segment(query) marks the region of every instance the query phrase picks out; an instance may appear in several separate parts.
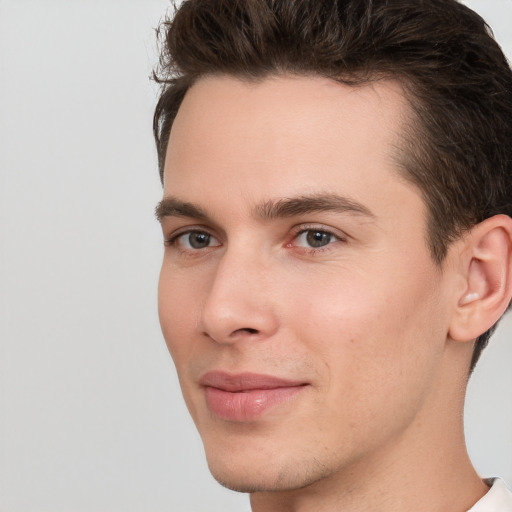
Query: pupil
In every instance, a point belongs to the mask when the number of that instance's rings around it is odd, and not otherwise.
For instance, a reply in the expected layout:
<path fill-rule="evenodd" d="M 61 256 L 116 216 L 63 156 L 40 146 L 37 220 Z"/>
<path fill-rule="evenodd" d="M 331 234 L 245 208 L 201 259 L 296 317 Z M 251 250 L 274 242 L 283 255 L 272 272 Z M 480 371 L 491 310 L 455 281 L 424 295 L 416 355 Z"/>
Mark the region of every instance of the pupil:
<path fill-rule="evenodd" d="M 307 240 L 308 244 L 312 247 L 321 247 L 326 245 L 331 241 L 331 236 L 329 233 L 318 231 L 310 231 L 307 235 Z"/>
<path fill-rule="evenodd" d="M 204 248 L 208 246 L 210 241 L 210 237 L 211 236 L 206 233 L 193 233 L 189 235 L 189 242 L 192 248 L 199 249 Z"/>

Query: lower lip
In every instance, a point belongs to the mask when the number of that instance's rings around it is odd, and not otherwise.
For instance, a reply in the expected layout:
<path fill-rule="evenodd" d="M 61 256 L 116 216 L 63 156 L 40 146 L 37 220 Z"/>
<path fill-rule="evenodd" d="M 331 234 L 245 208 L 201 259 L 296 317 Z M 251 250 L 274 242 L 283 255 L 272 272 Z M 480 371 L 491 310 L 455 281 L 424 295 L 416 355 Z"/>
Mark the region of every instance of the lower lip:
<path fill-rule="evenodd" d="M 238 392 L 230 392 L 216 388 L 210 387 L 205 388 L 206 401 L 209 409 L 212 413 L 223 420 L 243 422 L 255 420 L 260 417 L 263 413 L 269 409 L 285 403 L 294 396 L 302 391 L 305 386 L 292 386 L 288 387 L 281 387 L 269 389 L 257 389 Z"/>

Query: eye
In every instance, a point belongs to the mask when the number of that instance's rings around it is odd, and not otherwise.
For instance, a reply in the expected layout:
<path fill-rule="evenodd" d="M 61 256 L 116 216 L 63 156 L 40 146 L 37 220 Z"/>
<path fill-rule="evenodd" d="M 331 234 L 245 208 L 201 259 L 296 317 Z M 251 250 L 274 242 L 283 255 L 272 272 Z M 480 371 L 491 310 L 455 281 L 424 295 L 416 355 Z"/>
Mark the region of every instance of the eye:
<path fill-rule="evenodd" d="M 190 250 L 192 251 L 204 249 L 210 247 L 215 247 L 220 245 L 219 241 L 209 233 L 204 231 L 190 231 L 178 234 L 170 238 L 166 243 L 166 245 L 177 246 L 184 250 Z"/>
<path fill-rule="evenodd" d="M 340 241 L 340 238 L 330 232 L 318 229 L 308 229 L 300 232 L 296 237 L 294 246 L 304 247 L 316 249 L 324 247 L 336 241 Z"/>

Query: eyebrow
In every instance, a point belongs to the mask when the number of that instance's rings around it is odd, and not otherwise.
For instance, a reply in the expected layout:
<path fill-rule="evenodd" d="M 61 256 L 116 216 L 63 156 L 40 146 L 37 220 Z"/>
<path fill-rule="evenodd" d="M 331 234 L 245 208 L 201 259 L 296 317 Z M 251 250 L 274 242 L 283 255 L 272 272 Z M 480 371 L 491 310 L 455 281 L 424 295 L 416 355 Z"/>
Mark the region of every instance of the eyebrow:
<path fill-rule="evenodd" d="M 325 194 L 302 195 L 297 197 L 268 200 L 256 206 L 253 211 L 254 217 L 264 220 L 272 220 L 278 218 L 285 218 L 323 212 L 348 213 L 374 218 L 375 216 L 367 207 L 360 203 L 344 196 L 329 193 Z M 174 197 L 167 197 L 158 203 L 154 213 L 160 222 L 166 217 L 185 217 L 206 220 L 210 218 L 208 214 L 198 206 L 192 203 L 182 201 Z"/>
<path fill-rule="evenodd" d="M 349 198 L 335 194 L 316 194 L 312 195 L 304 195 L 293 198 L 286 198 L 266 201 L 255 208 L 255 212 L 256 216 L 265 220 L 271 220 L 277 218 L 284 218 L 303 215 L 311 213 L 329 212 L 342 213 L 350 213 L 364 216 L 374 218 L 375 216 L 367 207 L 360 203 Z"/>
<path fill-rule="evenodd" d="M 162 221 L 166 217 L 185 217 L 194 218 L 202 220 L 208 220 L 208 216 L 202 209 L 190 202 L 185 202 L 173 197 L 167 197 L 158 203 L 155 209 L 155 214 L 158 221 Z"/>

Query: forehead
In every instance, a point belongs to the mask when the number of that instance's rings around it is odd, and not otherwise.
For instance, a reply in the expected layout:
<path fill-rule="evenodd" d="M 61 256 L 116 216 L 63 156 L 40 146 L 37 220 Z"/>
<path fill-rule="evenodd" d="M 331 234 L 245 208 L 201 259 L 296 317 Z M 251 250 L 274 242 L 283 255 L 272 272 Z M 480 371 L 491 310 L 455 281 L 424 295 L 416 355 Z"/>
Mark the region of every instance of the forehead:
<path fill-rule="evenodd" d="M 227 76 L 202 78 L 187 93 L 176 117 L 170 135 L 164 174 L 164 194 L 204 204 L 226 199 L 226 193 L 232 203 L 238 197 L 247 202 L 258 203 L 269 198 L 280 198 L 314 193 L 336 192 L 363 202 L 387 185 L 391 188 L 407 185 L 398 172 L 397 159 L 400 135 L 407 125 L 409 109 L 400 85 L 392 81 L 382 81 L 356 87 L 350 87 L 325 78 L 288 76 L 272 77 L 258 82 L 250 82 Z"/>

